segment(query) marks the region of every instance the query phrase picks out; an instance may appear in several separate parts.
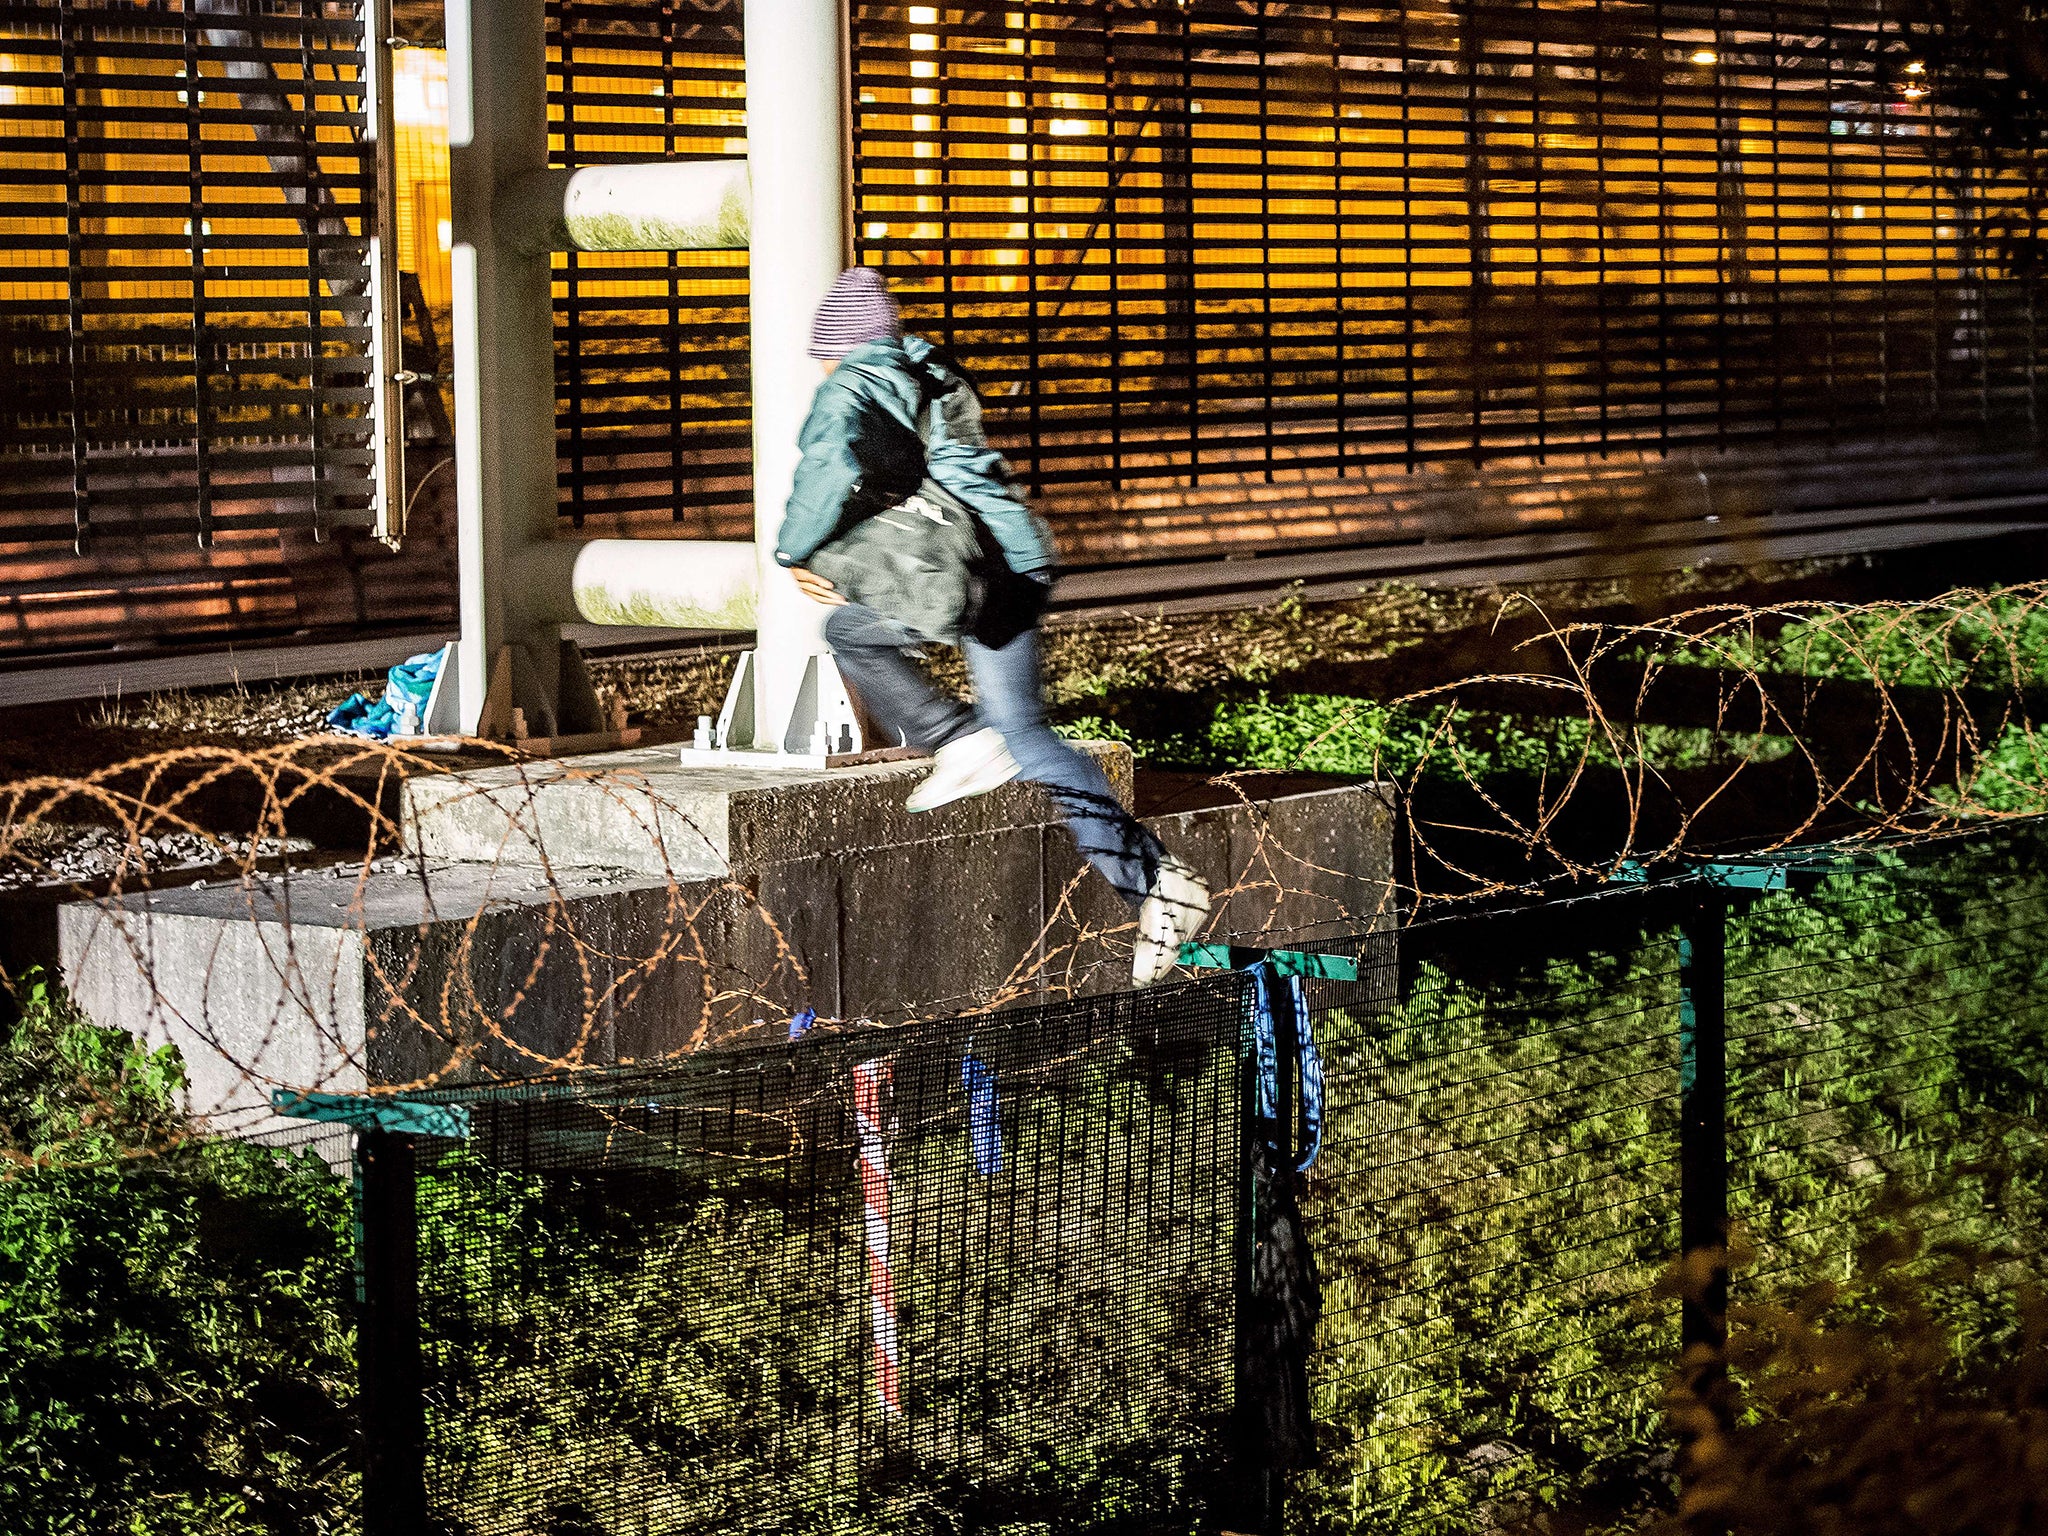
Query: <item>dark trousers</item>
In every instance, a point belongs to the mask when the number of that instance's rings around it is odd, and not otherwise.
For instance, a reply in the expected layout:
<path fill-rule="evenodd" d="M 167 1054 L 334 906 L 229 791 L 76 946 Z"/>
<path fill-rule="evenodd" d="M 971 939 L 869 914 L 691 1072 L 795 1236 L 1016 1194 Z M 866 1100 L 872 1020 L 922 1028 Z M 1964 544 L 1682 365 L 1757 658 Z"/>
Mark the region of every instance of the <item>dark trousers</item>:
<path fill-rule="evenodd" d="M 1099 766 L 1053 733 L 1045 715 L 1038 636 L 1035 625 L 984 626 L 978 635 L 963 636 L 961 647 L 975 688 L 976 707 L 940 696 L 908 658 L 921 641 L 898 622 L 856 603 L 833 608 L 824 631 L 842 672 L 876 722 L 910 745 L 931 751 L 985 726 L 997 730 L 1028 780 L 1044 787 L 1059 807 L 1081 853 L 1132 907 L 1142 902 L 1163 852 L 1158 840 L 1122 807 Z"/>

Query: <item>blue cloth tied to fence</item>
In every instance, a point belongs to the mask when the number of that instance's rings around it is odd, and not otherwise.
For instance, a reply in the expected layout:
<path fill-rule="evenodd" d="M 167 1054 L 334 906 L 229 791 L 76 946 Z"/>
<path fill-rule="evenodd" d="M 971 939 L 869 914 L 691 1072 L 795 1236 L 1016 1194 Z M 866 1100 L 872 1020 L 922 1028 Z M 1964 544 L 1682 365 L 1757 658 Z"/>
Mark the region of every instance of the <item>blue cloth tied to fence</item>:
<path fill-rule="evenodd" d="M 1305 1146 L 1294 1171 L 1305 1172 L 1320 1155 L 1324 1091 L 1323 1068 L 1314 1037 L 1305 979 L 1301 974 L 1277 975 L 1274 966 L 1262 961 L 1249 968 L 1253 983 L 1253 1017 L 1256 1064 L 1256 1114 L 1261 1121 L 1284 1124 L 1283 1108 L 1279 1102 L 1278 1020 L 1275 1013 L 1277 983 L 1285 982 L 1284 998 L 1295 1028 Z"/>
<path fill-rule="evenodd" d="M 385 690 L 378 702 L 370 703 L 361 692 L 354 693 L 327 715 L 327 726 L 335 731 L 383 741 L 398 732 L 406 704 L 410 703 L 415 721 L 423 721 L 445 651 L 438 650 L 413 656 L 388 670 Z"/>
<path fill-rule="evenodd" d="M 962 1065 L 962 1088 L 968 1100 L 970 1144 L 976 1173 L 983 1178 L 992 1178 L 1001 1171 L 1002 1150 L 997 1109 L 996 1074 L 992 1067 L 970 1053 L 964 1057 Z"/>

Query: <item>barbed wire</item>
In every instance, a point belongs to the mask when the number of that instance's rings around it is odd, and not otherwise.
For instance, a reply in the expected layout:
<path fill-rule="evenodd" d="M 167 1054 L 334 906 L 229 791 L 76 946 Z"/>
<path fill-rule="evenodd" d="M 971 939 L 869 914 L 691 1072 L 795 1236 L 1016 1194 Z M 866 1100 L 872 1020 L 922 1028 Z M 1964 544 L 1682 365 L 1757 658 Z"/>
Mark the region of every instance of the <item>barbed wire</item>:
<path fill-rule="evenodd" d="M 1725 845 L 1702 824 L 1750 776 L 1770 765 L 1774 816 L 1749 819 L 1738 840 L 1763 851 L 1808 841 L 1920 836 L 1950 826 L 2048 811 L 2048 762 L 2033 717 L 2048 688 L 2048 585 L 2033 583 L 1994 591 L 1961 590 L 1909 604 L 1706 605 L 1651 623 L 1548 622 L 1520 647 L 1540 664 L 1530 670 L 1445 684 L 1406 695 L 1396 704 L 1411 711 L 1436 706 L 1430 750 L 1404 770 L 1379 759 L 1411 806 L 1421 785 L 1446 759 L 1497 820 L 1482 831 L 1520 850 L 1534 886 L 1604 876 L 1623 860 L 1654 864 Z M 1577 724 L 1576 743 L 1544 772 L 1527 806 L 1510 806 L 1466 768 L 1459 700 L 1490 692 L 1568 699 L 1567 710 L 1544 710 Z M 1464 889 L 1432 888 L 1425 875 L 1413 893 L 1420 901 L 1495 894 L 1512 882 L 1461 863 L 1448 849 L 1435 817 L 1409 817 L 1419 870 L 1437 869 L 1468 882 Z M 1603 768 L 1626 809 L 1618 837 L 1589 850 L 1560 839 L 1555 832 L 1575 796 L 1604 791 L 1590 776 Z M 1722 749 L 1683 778 L 1662 761 L 1673 717 L 1710 732 Z M 1525 606 L 1540 614 L 1533 602 L 1510 598 L 1501 613 Z"/>
<path fill-rule="evenodd" d="M 600 763 L 542 763 L 495 751 L 504 836 L 491 859 L 428 859 L 407 829 L 405 784 L 449 771 L 446 758 L 400 744 L 318 735 L 259 747 L 191 746 L 147 754 L 81 775 L 28 775 L 0 787 L 0 868 L 65 908 L 60 962 L 96 1020 L 184 1050 L 194 1119 L 229 1129 L 262 1121 L 271 1089 L 411 1089 L 654 1061 L 776 1034 L 817 990 L 788 913 L 740 877 L 693 874 L 678 833 L 718 846 L 690 808 Z M 1328 722 L 1213 778 L 1253 833 L 1216 889 L 1217 928 L 1240 940 L 1275 931 L 1360 934 L 1483 899 L 1561 893 L 1610 876 L 1622 860 L 1656 866 L 1739 842 L 1754 849 L 1932 836 L 1964 825 L 2048 812 L 2048 756 L 2034 723 L 2048 678 L 2048 583 L 1889 604 L 1709 604 L 1651 622 L 1551 622 L 1535 598 L 1507 598 L 1495 621 L 1526 626 L 1512 669 L 1423 686 L 1386 698 L 1328 696 Z M 1134 927 L 1103 909 L 1077 856 L 1030 943 L 973 994 L 920 1010 L 927 1015 L 995 1009 L 1103 988 Z M 1371 784 L 1393 813 L 1400 854 L 1392 875 L 1355 900 L 1331 893 L 1360 876 L 1283 834 L 1258 800 L 1262 774 L 1335 765 Z M 536 821 L 541 790 L 570 781 L 597 795 L 621 845 L 616 868 L 557 865 Z M 86 824 L 110 846 L 98 878 L 77 879 L 52 832 Z M 302 832 L 313 817 L 353 827 L 360 846 L 322 854 Z M 173 842 L 195 867 L 167 878 L 156 853 Z M 1244 711 L 1282 717 L 1269 676 Z"/>

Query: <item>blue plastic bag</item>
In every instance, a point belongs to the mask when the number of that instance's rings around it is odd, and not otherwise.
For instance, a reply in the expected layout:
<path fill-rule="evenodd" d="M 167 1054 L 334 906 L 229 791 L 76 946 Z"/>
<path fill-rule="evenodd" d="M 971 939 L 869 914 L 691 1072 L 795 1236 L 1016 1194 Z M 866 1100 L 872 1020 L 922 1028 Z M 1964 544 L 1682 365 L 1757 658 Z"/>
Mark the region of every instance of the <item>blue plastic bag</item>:
<path fill-rule="evenodd" d="M 415 720 L 423 721 L 445 651 L 440 650 L 416 655 L 389 669 L 384 696 L 373 705 L 358 691 L 327 715 L 328 728 L 344 734 L 353 734 L 376 740 L 386 740 L 399 729 L 405 704 L 410 702 Z"/>
<path fill-rule="evenodd" d="M 369 709 L 369 703 L 361 692 L 355 692 L 326 716 L 326 723 L 332 729 L 343 734 L 365 734 L 358 729 Z"/>

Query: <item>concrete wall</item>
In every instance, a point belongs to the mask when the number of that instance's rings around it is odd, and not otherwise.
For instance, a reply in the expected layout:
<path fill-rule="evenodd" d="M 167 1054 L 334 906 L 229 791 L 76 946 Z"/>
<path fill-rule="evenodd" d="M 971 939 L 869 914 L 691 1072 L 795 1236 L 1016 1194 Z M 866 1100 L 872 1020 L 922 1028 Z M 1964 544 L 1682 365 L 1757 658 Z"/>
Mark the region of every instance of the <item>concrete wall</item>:
<path fill-rule="evenodd" d="M 344 926 L 299 920 L 266 889 L 185 888 L 101 902 L 68 904 L 57 913 L 61 973 L 75 1001 L 96 1023 L 124 1028 L 152 1046 L 176 1045 L 187 1067 L 187 1110 L 234 1131 L 270 1129 L 269 1090 L 289 1086 L 348 1092 L 364 1087 L 363 934 Z"/>

